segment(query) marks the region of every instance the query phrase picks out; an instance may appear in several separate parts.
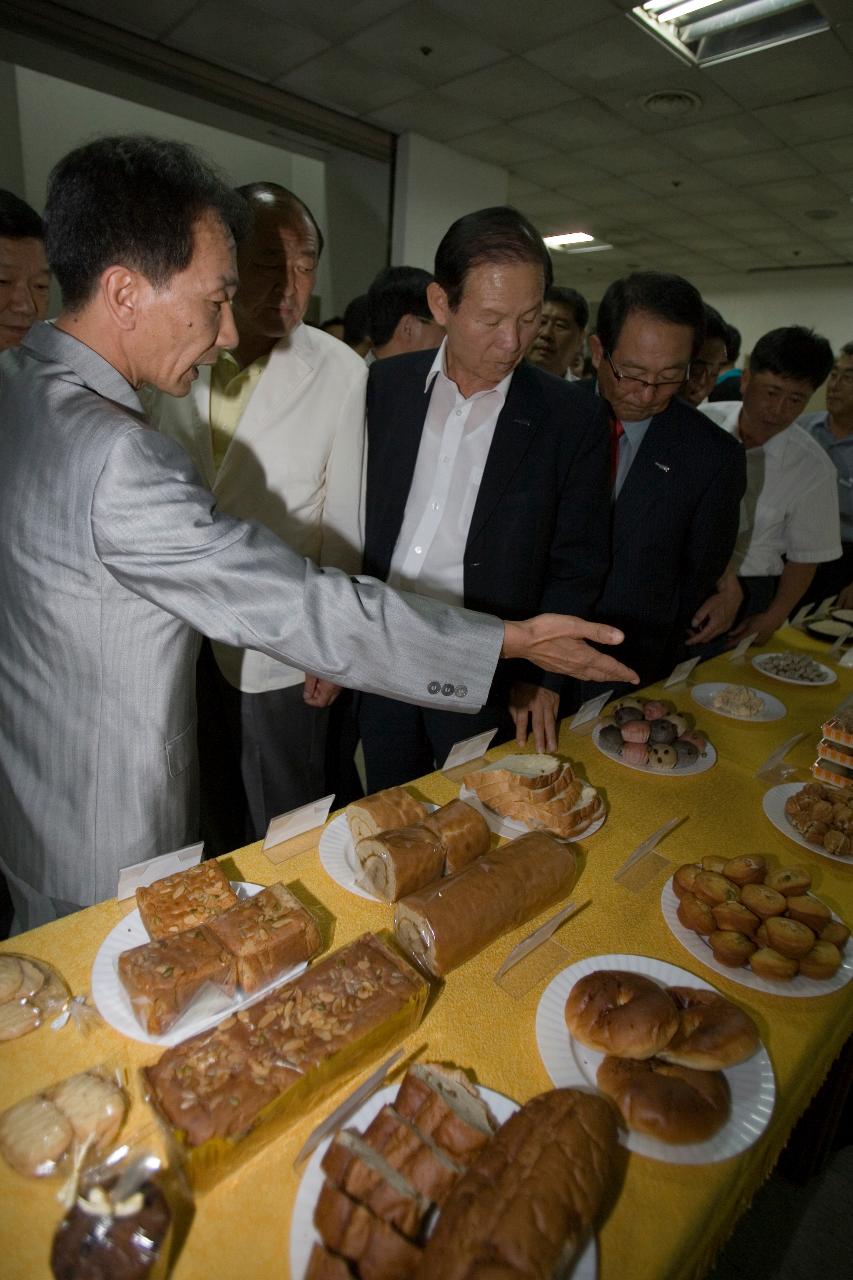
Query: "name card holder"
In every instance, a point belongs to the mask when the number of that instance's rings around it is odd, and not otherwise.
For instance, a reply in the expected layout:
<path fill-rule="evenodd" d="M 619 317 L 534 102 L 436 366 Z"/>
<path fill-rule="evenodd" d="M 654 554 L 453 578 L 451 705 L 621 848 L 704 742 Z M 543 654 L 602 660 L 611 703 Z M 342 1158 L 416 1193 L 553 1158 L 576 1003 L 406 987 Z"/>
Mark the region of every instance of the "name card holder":
<path fill-rule="evenodd" d="M 319 833 L 326 821 L 335 795 L 331 794 L 273 818 L 269 824 L 262 848 L 267 858 L 275 864 L 280 864 L 305 851 L 316 847 L 319 839 Z"/>
<path fill-rule="evenodd" d="M 729 656 L 729 660 L 732 664 L 743 663 L 745 659 L 747 652 L 758 637 L 758 633 L 752 633 L 741 640 L 734 650 L 732 650 Z"/>
<path fill-rule="evenodd" d="M 700 660 L 700 655 L 686 660 L 676 665 L 669 677 L 664 682 L 663 688 L 671 688 L 680 686 L 686 683 L 688 678 L 693 671 Z"/>
<path fill-rule="evenodd" d="M 121 869 L 119 873 L 116 897 L 121 901 L 134 895 L 138 887 L 146 887 L 158 880 L 196 865 L 201 861 L 203 850 L 203 842 L 199 842 L 156 857 Z"/>
<path fill-rule="evenodd" d="M 577 711 L 570 722 L 568 727 L 570 732 L 585 735 L 591 734 L 604 707 L 612 696 L 613 690 L 611 689 L 585 702 Z"/>
<path fill-rule="evenodd" d="M 789 624 L 792 628 L 805 629 L 806 620 L 813 621 L 812 614 L 813 604 L 807 604 L 802 607 L 790 621 Z"/>
<path fill-rule="evenodd" d="M 441 768 L 442 774 L 450 780 L 461 782 L 466 774 L 486 764 L 485 754 L 497 732 L 496 728 L 470 737 L 454 744 Z"/>

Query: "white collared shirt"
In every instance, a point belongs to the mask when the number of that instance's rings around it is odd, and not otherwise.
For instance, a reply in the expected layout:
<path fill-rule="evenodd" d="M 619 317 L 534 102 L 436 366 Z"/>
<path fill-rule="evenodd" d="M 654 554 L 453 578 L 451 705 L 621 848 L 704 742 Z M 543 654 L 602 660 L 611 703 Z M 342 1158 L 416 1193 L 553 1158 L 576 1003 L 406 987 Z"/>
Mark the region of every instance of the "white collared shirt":
<path fill-rule="evenodd" d="M 504 406 L 512 372 L 494 387 L 465 398 L 445 372 L 446 337 L 438 350 L 425 382 L 425 393 L 433 385 L 404 516 L 391 561 L 388 580 L 391 585 L 452 604 L 464 603 L 464 555 L 469 529 L 499 414 Z"/>
<path fill-rule="evenodd" d="M 783 556 L 794 563 L 819 563 L 835 559 L 841 555 L 839 514 L 835 468 L 822 448 L 799 425 L 793 424 L 760 446 L 746 449 L 747 487 L 741 506 L 740 525 L 733 561 L 740 576 L 778 576 L 784 568 Z M 736 401 L 704 403 L 699 410 L 737 438 L 742 402 Z"/>

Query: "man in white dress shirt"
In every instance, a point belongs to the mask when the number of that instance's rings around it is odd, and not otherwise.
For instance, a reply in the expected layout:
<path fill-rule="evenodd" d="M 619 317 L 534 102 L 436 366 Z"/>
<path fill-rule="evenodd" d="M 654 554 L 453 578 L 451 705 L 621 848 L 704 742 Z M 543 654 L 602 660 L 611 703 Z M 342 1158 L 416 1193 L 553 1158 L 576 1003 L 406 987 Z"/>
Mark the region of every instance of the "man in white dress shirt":
<path fill-rule="evenodd" d="M 209 373 L 205 369 L 185 400 L 161 396 L 152 416 L 161 430 L 187 449 L 224 512 L 260 521 L 307 558 L 354 573 L 360 568 L 362 537 L 360 506 L 363 464 L 365 365 L 343 342 L 302 322 L 315 282 L 323 237 L 309 209 L 294 194 L 273 183 L 256 183 L 240 189 L 253 214 L 252 234 L 237 256 L 241 283 L 233 306 L 240 342 L 232 351 L 222 351 Z M 202 833 L 207 854 L 221 853 L 263 836 L 272 817 L 325 794 L 325 757 L 330 705 L 337 693 L 336 686 L 252 651 L 205 642 L 199 664 L 198 690 Z"/>
<path fill-rule="evenodd" d="M 825 451 L 836 469 L 841 526 L 842 558 L 819 566 L 804 600 L 819 603 L 831 595 L 838 594 L 837 604 L 843 608 L 853 608 L 853 341 L 842 346 L 828 379 L 826 393 L 826 409 L 801 415 L 797 422 Z"/>
<path fill-rule="evenodd" d="M 725 578 L 737 576 L 745 597 L 729 641 L 757 632 L 757 644 L 765 644 L 796 608 L 811 584 L 817 565 L 841 557 L 836 471 L 825 452 L 795 421 L 833 366 L 833 354 L 828 340 L 799 325 L 771 330 L 757 342 L 742 376 L 742 401 L 703 404 L 702 412 L 743 442 L 747 459 L 747 492 L 743 500 L 738 541 Z M 709 600 L 698 613 L 713 612 Z"/>

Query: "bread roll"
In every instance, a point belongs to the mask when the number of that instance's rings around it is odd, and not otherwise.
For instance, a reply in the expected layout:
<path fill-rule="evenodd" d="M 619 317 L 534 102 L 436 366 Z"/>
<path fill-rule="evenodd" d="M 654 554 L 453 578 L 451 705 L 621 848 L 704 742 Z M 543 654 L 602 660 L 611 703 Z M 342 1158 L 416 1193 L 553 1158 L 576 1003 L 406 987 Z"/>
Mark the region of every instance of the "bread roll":
<path fill-rule="evenodd" d="M 679 1025 L 678 1010 L 669 995 L 651 979 L 639 974 L 612 970 L 600 970 L 587 975 L 576 982 L 569 994 L 565 1009 L 565 1019 L 571 1035 L 583 1044 L 602 1053 L 612 1053 L 629 1058 L 650 1058 L 671 1040 Z"/>
<path fill-rule="evenodd" d="M 383 901 L 392 902 L 440 878 L 443 872 L 445 860 L 444 848 L 437 836 L 422 824 L 389 831 L 360 839 L 356 845 L 356 853 L 361 866 L 360 880 Z"/>
<path fill-rule="evenodd" d="M 697 1143 L 710 1139 L 726 1122 L 730 1112 L 730 1094 L 725 1076 L 719 1071 L 703 1071 L 664 1062 L 657 1058 L 641 1061 L 629 1061 L 614 1057 L 605 1057 L 597 1071 L 597 1086 L 615 1102 L 628 1128 L 671 1144 Z"/>
<path fill-rule="evenodd" d="M 721 1070 L 746 1060 L 759 1048 L 760 1040 L 755 1023 L 747 1013 L 714 990 L 675 987 L 667 989 L 679 1012 L 679 1027 L 669 1043 L 657 1056 L 667 1062 L 703 1070 Z"/>
<path fill-rule="evenodd" d="M 536 1097 L 510 1117 L 450 1193 L 414 1280 L 468 1280 L 472 1277 L 552 1277 L 565 1274 L 592 1226 L 610 1186 L 617 1135 L 613 1110 L 602 1098 L 578 1090 L 560 1089 Z"/>
<path fill-rule="evenodd" d="M 426 805 L 416 799 L 403 787 L 392 787 L 356 801 L 346 807 L 346 818 L 354 843 L 368 836 L 389 830 L 395 830 L 419 823 L 427 813 Z"/>
<path fill-rule="evenodd" d="M 435 835 L 442 844 L 445 855 L 444 873 L 450 875 L 459 871 L 470 862 L 488 852 L 491 846 L 491 835 L 488 825 L 482 815 L 470 805 L 459 799 L 454 799 L 426 817 L 421 824 Z"/>
<path fill-rule="evenodd" d="M 458 873 L 399 901 L 395 915 L 395 928 L 399 941 L 420 966 L 440 978 L 507 931 L 519 927 L 555 901 L 569 893 L 578 875 L 574 852 L 543 833 L 529 833 L 485 855 Z"/>

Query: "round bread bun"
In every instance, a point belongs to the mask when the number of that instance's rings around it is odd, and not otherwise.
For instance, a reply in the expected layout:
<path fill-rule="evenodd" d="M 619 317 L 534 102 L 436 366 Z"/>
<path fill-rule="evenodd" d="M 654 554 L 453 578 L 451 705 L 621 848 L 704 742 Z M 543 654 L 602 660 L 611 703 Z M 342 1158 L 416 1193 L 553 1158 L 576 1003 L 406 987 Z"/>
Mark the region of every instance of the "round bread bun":
<path fill-rule="evenodd" d="M 760 1040 L 756 1025 L 747 1013 L 717 992 L 713 990 L 676 987 L 667 990 L 679 1010 L 679 1027 L 671 1042 L 657 1055 L 664 1061 L 707 1071 L 721 1070 L 744 1061 L 758 1049 Z"/>
<path fill-rule="evenodd" d="M 696 896 L 712 907 L 726 901 L 735 901 L 739 899 L 740 895 L 739 889 L 721 873 L 703 870 L 695 876 L 693 891 Z"/>
<path fill-rule="evenodd" d="M 710 906 L 691 893 L 687 892 L 683 896 L 678 904 L 677 913 L 678 918 L 685 927 L 701 935 L 706 936 L 715 930 L 717 926 L 713 912 Z"/>
<path fill-rule="evenodd" d="M 742 886 L 748 883 L 758 883 L 764 880 L 766 872 L 766 861 L 761 855 L 745 855 L 728 861 L 723 870 L 723 874 L 737 885 Z"/>
<path fill-rule="evenodd" d="M 735 931 L 750 936 L 754 934 L 760 923 L 760 919 L 741 902 L 728 902 L 719 904 L 711 909 L 718 930 Z"/>
<path fill-rule="evenodd" d="M 756 943 L 748 936 L 740 932 L 729 930 L 716 930 L 708 936 L 708 941 L 718 962 L 731 967 L 740 967 L 746 964 L 756 949 Z"/>
<path fill-rule="evenodd" d="M 612 1053 L 630 1059 L 650 1058 L 670 1041 L 679 1026 L 679 1015 L 673 1000 L 652 980 L 641 975 L 619 971 L 597 971 L 579 980 L 570 991 L 565 1010 L 566 1023 L 572 1036 L 584 1045 L 605 1054 Z"/>
<path fill-rule="evenodd" d="M 705 871 L 717 874 L 725 874 L 728 865 L 730 860 L 718 855 L 711 855 L 701 858 L 701 868 Z"/>
<path fill-rule="evenodd" d="M 811 885 L 811 874 L 804 867 L 780 867 L 767 873 L 764 879 L 765 886 L 773 889 L 787 897 L 793 895 L 805 894 Z"/>
<path fill-rule="evenodd" d="M 787 914 L 792 920 L 802 923 L 818 934 L 831 922 L 832 914 L 828 906 L 818 899 L 804 895 L 793 895 L 787 899 Z"/>
<path fill-rule="evenodd" d="M 776 890 L 769 888 L 764 884 L 746 884 L 741 891 L 741 900 L 750 910 L 763 919 L 776 915 L 781 915 L 786 909 L 787 901 L 783 895 Z"/>
<path fill-rule="evenodd" d="M 850 936 L 850 930 L 843 922 L 831 920 L 820 932 L 820 940 L 830 942 L 840 950 L 844 948 Z"/>
<path fill-rule="evenodd" d="M 696 863 L 684 864 L 675 871 L 672 878 L 673 891 L 679 899 L 687 892 L 692 893 L 695 878 L 702 868 Z"/>
<path fill-rule="evenodd" d="M 799 968 L 798 962 L 792 958 L 784 956 L 770 946 L 760 948 L 754 952 L 750 959 L 750 966 L 753 972 L 761 977 L 773 980 L 790 981 L 797 975 Z"/>
<path fill-rule="evenodd" d="M 811 951 L 801 958 L 799 962 L 800 973 L 811 979 L 824 979 L 832 977 L 842 963 L 842 958 L 840 950 L 830 942 L 819 940 L 815 944 Z"/>
<path fill-rule="evenodd" d="M 629 1061 L 608 1055 L 596 1071 L 598 1088 L 613 1100 L 628 1128 L 671 1144 L 702 1142 L 713 1136 L 727 1121 L 730 1111 L 730 1095 L 728 1085 L 723 1073 L 703 1071 L 664 1062 L 657 1058 L 644 1061 Z"/>

